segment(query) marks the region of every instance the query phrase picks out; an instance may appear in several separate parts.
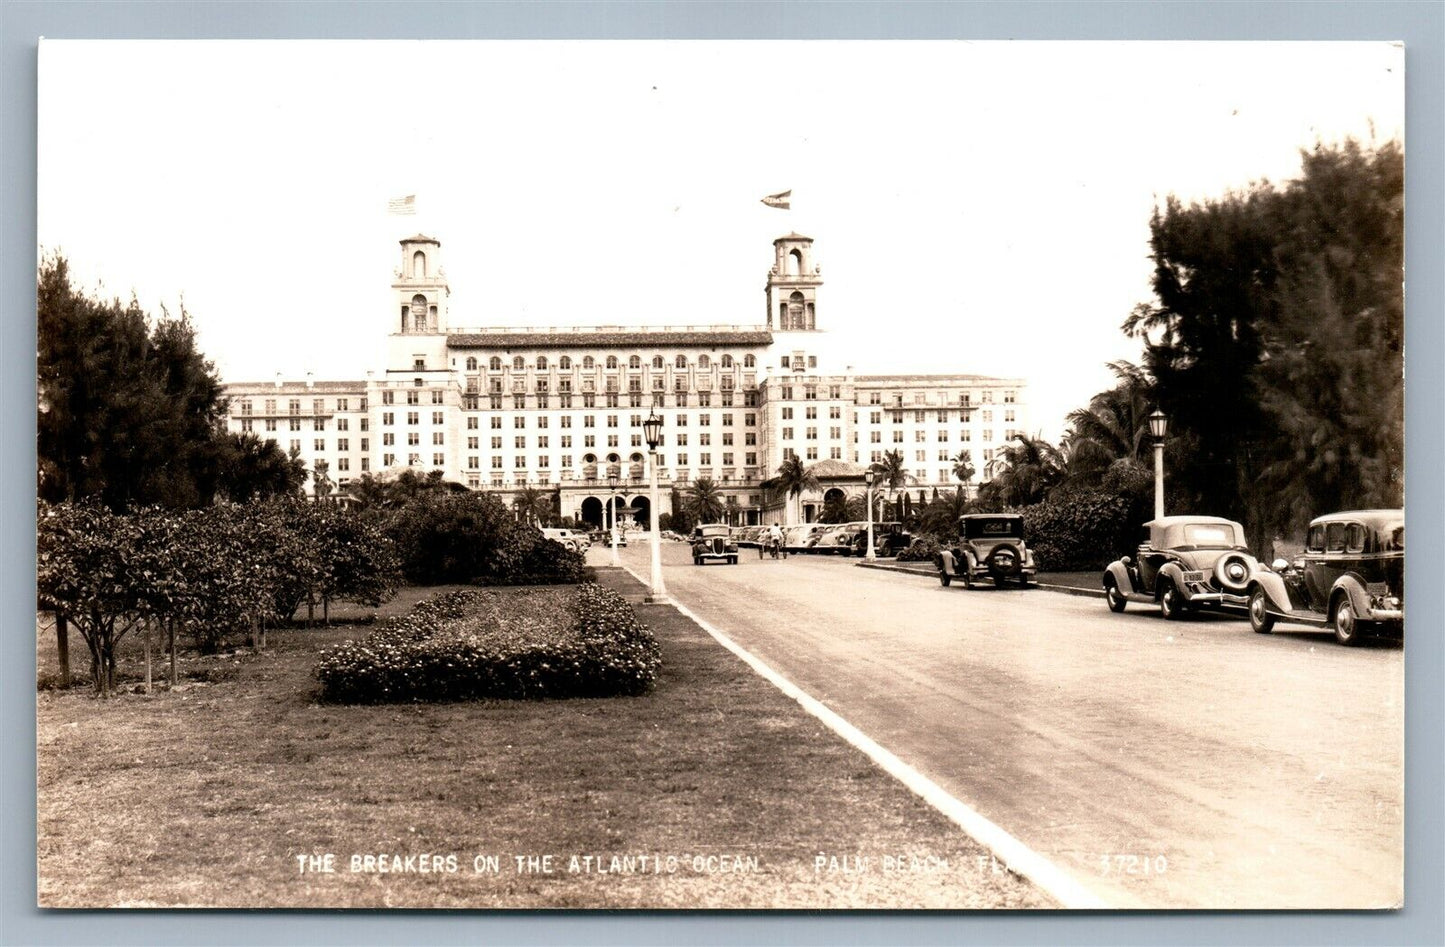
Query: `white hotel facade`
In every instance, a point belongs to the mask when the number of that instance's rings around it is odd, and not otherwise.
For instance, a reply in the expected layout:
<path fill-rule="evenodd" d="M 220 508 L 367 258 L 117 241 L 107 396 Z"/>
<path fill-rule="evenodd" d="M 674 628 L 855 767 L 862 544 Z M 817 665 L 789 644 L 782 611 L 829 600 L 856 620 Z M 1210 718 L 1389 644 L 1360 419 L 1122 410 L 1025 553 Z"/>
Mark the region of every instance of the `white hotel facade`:
<path fill-rule="evenodd" d="M 320 460 L 340 488 L 366 473 L 442 470 L 447 480 L 510 497 L 526 486 L 551 493 L 558 513 L 601 526 L 608 516 L 609 473 L 616 476 L 619 519 L 647 523 L 649 501 L 643 421 L 654 411 L 665 421 L 659 455 L 659 512 L 670 512 L 672 491 L 708 476 L 719 486 L 733 523 L 784 521 L 789 505 L 766 495 L 761 485 L 793 453 L 820 477 L 821 490 L 804 495 L 794 514 L 814 520 L 831 494 L 862 495 L 864 469 L 887 451 L 901 451 L 915 496 L 954 486 L 953 457 L 966 448 L 981 473 L 1010 439 L 1027 430 L 1024 380 L 976 375 L 859 374 L 834 364 L 819 314 L 820 268 L 813 262 L 811 238 L 791 233 L 774 241 L 774 260 L 765 282 L 766 321 L 761 325 L 533 328 L 454 326 L 439 240 L 419 234 L 400 241 L 401 259 L 392 284 L 394 320 L 384 367 L 353 381 L 283 380 L 227 383 L 229 431 L 254 433 L 300 455 L 310 472 Z"/>

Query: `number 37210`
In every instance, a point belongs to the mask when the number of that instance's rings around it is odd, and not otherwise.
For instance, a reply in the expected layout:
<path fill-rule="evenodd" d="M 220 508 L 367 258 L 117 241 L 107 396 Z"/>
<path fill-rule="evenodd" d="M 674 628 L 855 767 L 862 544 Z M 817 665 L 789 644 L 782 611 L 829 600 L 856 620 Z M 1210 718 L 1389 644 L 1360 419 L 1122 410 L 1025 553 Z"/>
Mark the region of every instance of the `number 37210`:
<path fill-rule="evenodd" d="M 1099 856 L 1099 868 L 1102 875 L 1148 876 L 1165 874 L 1168 869 L 1168 858 L 1162 854 L 1153 855 L 1127 854 L 1105 854 Z"/>

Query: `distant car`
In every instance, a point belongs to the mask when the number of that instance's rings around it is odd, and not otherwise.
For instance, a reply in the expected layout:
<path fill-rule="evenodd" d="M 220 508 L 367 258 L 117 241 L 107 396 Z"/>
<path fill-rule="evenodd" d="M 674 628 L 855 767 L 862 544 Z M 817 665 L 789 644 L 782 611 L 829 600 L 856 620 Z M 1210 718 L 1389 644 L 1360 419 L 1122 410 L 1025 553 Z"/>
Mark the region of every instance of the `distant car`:
<path fill-rule="evenodd" d="M 783 547 L 790 552 L 802 552 L 808 549 L 815 534 L 827 528 L 827 524 L 815 523 L 807 523 L 784 528 Z"/>
<path fill-rule="evenodd" d="M 1121 613 L 1129 602 L 1157 604 L 1164 619 L 1178 619 L 1191 609 L 1216 609 L 1245 608 L 1251 580 L 1262 568 L 1247 548 L 1243 527 L 1237 522 L 1214 516 L 1167 516 L 1145 524 L 1150 536 L 1133 557 L 1127 555 L 1109 565 L 1101 580 L 1110 610 Z"/>
<path fill-rule="evenodd" d="M 588 536 L 583 533 L 562 528 L 543 528 L 541 531 L 545 538 L 555 541 L 572 551 L 583 552 L 590 548 L 591 542 Z"/>
<path fill-rule="evenodd" d="M 1317 518 L 1310 523 L 1303 554 L 1290 563 L 1277 559 L 1269 570 L 1258 572 L 1247 587 L 1250 625 L 1258 633 L 1269 633 L 1277 620 L 1330 627 L 1339 643 L 1353 646 L 1373 631 L 1403 632 L 1404 528 L 1403 509 L 1340 512 Z"/>
<path fill-rule="evenodd" d="M 851 555 L 855 538 L 863 533 L 866 523 L 839 523 L 817 533 L 811 551 L 833 555 Z"/>
<path fill-rule="evenodd" d="M 738 546 L 729 537 L 729 527 L 724 524 L 708 524 L 696 527 L 691 538 L 692 554 L 694 565 L 703 565 L 710 561 L 721 561 L 735 565 L 738 561 Z"/>
<path fill-rule="evenodd" d="M 968 514 L 958 518 L 959 541 L 955 546 L 941 550 L 935 558 L 941 584 L 947 587 L 955 577 L 961 579 L 967 589 L 976 583 L 990 578 L 999 589 L 1009 582 L 1017 582 L 1025 588 L 1036 582 L 1037 570 L 1032 553 L 1025 544 L 1022 515 L 1014 514 Z"/>
<path fill-rule="evenodd" d="M 875 555 L 879 557 L 895 557 L 913 543 L 913 536 L 905 530 L 901 522 L 874 523 L 873 528 Z M 866 523 L 865 530 L 855 543 L 855 555 L 866 556 Z"/>

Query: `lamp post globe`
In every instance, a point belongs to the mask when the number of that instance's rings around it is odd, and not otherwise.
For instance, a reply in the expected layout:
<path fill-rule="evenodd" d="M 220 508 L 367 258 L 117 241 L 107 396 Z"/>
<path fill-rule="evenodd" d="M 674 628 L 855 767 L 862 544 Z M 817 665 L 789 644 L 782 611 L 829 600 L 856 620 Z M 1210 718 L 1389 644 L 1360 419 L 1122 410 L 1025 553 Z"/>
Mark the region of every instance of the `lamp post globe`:
<path fill-rule="evenodd" d="M 1153 439 L 1155 478 L 1155 496 L 1154 513 L 1155 519 L 1161 519 L 1164 515 L 1164 477 L 1163 454 L 1169 418 L 1157 407 L 1148 417 L 1149 430 Z"/>
<path fill-rule="evenodd" d="M 660 529 L 657 470 L 659 459 L 658 448 L 662 442 L 662 419 L 652 410 L 643 424 L 644 435 L 649 451 L 649 473 L 650 543 L 650 593 L 645 600 L 650 603 L 664 604 L 668 601 L 661 569 L 660 552 Z"/>

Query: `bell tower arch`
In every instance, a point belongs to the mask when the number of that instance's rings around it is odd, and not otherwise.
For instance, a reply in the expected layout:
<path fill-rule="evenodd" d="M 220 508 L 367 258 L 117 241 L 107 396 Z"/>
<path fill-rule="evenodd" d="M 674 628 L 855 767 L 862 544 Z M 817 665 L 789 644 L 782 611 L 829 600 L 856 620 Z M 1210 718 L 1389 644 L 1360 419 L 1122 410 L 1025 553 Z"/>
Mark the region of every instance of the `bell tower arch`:
<path fill-rule="evenodd" d="M 441 264 L 440 241 L 418 233 L 400 241 L 401 259 L 392 286 L 395 299 L 394 312 L 398 313 L 393 333 L 412 335 L 445 334 L 447 327 L 447 300 L 449 289 Z"/>
<path fill-rule="evenodd" d="M 774 240 L 775 261 L 770 270 L 765 288 L 767 307 L 767 327 L 782 332 L 814 331 L 818 329 L 816 317 L 817 290 L 822 285 L 821 268 L 812 259 L 812 239 L 794 232 Z"/>

